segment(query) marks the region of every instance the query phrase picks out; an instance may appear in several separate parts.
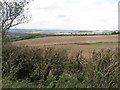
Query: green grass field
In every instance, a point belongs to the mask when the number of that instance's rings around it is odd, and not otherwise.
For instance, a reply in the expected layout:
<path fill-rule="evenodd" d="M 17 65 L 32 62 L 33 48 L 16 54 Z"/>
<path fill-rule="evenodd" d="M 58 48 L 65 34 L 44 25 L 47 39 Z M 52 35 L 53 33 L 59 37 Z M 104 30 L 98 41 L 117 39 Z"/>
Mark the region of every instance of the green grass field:
<path fill-rule="evenodd" d="M 57 44 L 54 45 L 114 45 L 115 43 L 115 45 L 119 43 L 116 42 L 98 42 L 94 43 L 69 43 Z"/>

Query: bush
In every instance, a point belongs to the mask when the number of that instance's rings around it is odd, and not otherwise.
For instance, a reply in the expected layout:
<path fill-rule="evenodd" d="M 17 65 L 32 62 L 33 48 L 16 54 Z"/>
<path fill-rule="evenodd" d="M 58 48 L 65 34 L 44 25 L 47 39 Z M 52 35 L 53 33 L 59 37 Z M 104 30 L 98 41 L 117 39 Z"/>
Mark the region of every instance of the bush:
<path fill-rule="evenodd" d="M 3 77 L 5 77 L 9 76 L 11 80 L 12 79 L 14 80 L 23 79 L 27 78 L 30 82 L 37 82 L 42 81 L 42 82 L 46 81 L 46 80 L 49 75 L 50 71 L 52 71 L 53 75 L 53 76 L 55 79 L 59 79 L 59 77 L 62 73 L 64 68 L 64 61 L 65 61 L 67 57 L 61 54 L 63 54 L 63 53 L 53 49 L 54 48 L 38 49 L 31 47 L 24 47 L 12 46 L 3 49 L 3 70 Z"/>
<path fill-rule="evenodd" d="M 51 88 L 63 88 L 61 87 L 68 88 L 73 88 L 71 87 L 78 88 L 104 88 L 117 88 L 118 78 L 118 50 L 110 50 L 110 49 L 98 51 L 99 52 L 93 51 L 91 58 L 87 58 L 83 57 L 82 52 L 83 51 L 78 51 L 76 54 L 71 57 L 68 57 L 67 53 L 65 50 L 52 48 L 42 48 L 44 49 L 30 47 L 24 46 L 10 46 L 8 47 L 4 47 L 2 52 L 3 54 L 3 60 L 2 62 L 3 66 L 2 68 L 3 72 L 3 76 L 4 80 L 7 77 L 11 82 L 16 81 L 22 80 L 26 80 L 27 83 L 35 83 L 33 84 L 40 86 L 38 87 Z"/>

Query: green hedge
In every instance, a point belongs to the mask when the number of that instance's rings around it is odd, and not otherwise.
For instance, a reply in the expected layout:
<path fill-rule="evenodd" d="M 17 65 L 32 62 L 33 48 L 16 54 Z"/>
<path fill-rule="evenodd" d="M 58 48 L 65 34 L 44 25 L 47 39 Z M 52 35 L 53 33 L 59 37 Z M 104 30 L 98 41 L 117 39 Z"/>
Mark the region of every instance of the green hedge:
<path fill-rule="evenodd" d="M 69 57 L 67 51 L 66 51 L 62 49 L 48 48 L 44 48 L 42 49 L 24 46 L 6 46 L 8 47 L 4 47 L 2 52 L 3 54 L 3 58 L 2 62 L 3 68 L 2 66 L 3 74 L 3 87 L 19 87 L 19 84 L 11 86 L 11 82 L 9 85 L 8 81 L 12 82 L 14 83 L 18 81 L 18 83 L 22 84 L 21 82 L 25 83 L 29 83 L 35 85 L 35 87 L 44 88 L 96 88 L 94 87 L 101 88 L 117 88 L 118 82 L 118 54 L 117 50 L 109 50 L 111 49 L 96 51 L 98 52 L 94 51 L 93 50 L 91 58 L 87 58 L 83 57 L 82 52 L 83 51 L 80 51 L 76 52 L 73 56 Z"/>

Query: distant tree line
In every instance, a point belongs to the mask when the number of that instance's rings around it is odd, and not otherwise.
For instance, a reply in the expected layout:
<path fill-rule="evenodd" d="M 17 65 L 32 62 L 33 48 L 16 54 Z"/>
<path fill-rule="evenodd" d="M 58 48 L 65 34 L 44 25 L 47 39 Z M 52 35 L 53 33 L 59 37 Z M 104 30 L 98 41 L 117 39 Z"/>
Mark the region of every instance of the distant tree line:
<path fill-rule="evenodd" d="M 111 33 L 113 34 L 120 34 L 120 31 L 115 31 L 113 32 Z"/>

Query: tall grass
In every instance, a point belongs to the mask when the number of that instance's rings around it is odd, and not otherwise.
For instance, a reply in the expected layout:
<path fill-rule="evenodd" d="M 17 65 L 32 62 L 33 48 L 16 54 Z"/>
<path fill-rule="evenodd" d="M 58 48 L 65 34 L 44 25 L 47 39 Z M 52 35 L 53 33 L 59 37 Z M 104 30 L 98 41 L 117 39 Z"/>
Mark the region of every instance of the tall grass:
<path fill-rule="evenodd" d="M 34 87 L 45 88 L 117 88 L 118 86 L 118 49 L 114 50 L 106 49 L 107 50 L 93 51 L 90 59 L 83 57 L 82 52 L 83 51 L 80 51 L 76 52 L 76 54 L 70 57 L 70 55 L 68 58 L 68 52 L 64 51 L 66 50 L 51 48 L 45 48 L 41 49 L 37 48 L 22 46 L 8 46 L 4 48 L 3 49 L 3 59 L 2 63 L 3 67 L 2 66 L 3 74 L 3 87 L 11 87 L 13 86 L 8 83 L 8 81 L 15 83 L 14 82 L 20 83 L 14 87 L 20 87 L 21 83 L 21 82 L 23 79 L 24 83 L 31 83 L 36 86 Z"/>

